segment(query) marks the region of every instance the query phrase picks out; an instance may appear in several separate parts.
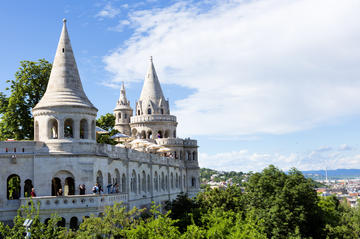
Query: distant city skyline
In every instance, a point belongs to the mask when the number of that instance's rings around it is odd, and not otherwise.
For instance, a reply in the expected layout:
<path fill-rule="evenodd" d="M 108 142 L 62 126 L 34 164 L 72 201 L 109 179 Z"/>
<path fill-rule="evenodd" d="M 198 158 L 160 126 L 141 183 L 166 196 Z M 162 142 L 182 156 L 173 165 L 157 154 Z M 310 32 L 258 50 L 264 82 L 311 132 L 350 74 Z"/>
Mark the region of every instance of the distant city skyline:
<path fill-rule="evenodd" d="M 112 113 L 120 93 L 121 81 L 125 82 L 127 95 L 133 108 L 140 94 L 149 56 L 153 56 L 155 66 L 165 97 L 169 98 L 171 114 L 176 115 L 179 123 L 177 132 L 180 137 L 190 136 L 199 140 L 199 166 L 221 170 L 260 171 L 271 163 L 284 170 L 295 167 L 301 170 L 310 170 L 346 168 L 360 168 L 360 49 L 359 45 L 360 33 L 360 2 L 353 0 L 346 1 L 276 0 L 244 1 L 158 1 L 154 0 L 140 1 L 98 1 L 74 2 L 69 0 L 50 2 L 43 0 L 34 2 L 4 2 L 0 11 L 0 24 L 2 31 L 0 42 L 1 57 L 0 62 L 0 91 L 4 91 L 7 80 L 12 80 L 21 60 L 37 60 L 41 58 L 53 61 L 62 19 L 66 18 L 75 56 L 85 91 L 88 97 L 99 110 L 98 116 L 108 113 Z"/>

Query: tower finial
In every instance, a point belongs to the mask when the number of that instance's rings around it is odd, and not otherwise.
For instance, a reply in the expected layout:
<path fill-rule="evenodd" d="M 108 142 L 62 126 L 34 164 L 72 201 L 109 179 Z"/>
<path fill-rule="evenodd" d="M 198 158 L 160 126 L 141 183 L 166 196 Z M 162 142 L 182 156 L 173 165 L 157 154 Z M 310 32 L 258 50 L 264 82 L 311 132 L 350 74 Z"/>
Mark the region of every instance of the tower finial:
<path fill-rule="evenodd" d="M 63 18 L 63 23 L 65 24 L 67 20 L 65 19 L 67 18 Z"/>
<path fill-rule="evenodd" d="M 150 62 L 154 61 L 153 60 L 153 57 L 151 55 L 149 58 Z"/>

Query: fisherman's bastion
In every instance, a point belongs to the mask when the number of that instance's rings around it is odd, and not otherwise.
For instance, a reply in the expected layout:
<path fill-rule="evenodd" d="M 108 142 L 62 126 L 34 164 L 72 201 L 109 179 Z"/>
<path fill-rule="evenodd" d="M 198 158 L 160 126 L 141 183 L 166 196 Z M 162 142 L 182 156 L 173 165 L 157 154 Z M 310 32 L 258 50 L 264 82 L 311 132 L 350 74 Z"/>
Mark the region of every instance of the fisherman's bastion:
<path fill-rule="evenodd" d="M 116 145 L 100 144 L 96 142 L 97 129 L 96 125 L 97 109 L 89 100 L 84 92 L 70 42 L 65 20 L 64 18 L 62 30 L 46 91 L 42 98 L 32 110 L 34 121 L 34 141 L 0 141 L 0 221 L 9 222 L 13 219 L 21 205 L 28 205 L 32 187 L 37 195 L 31 199 L 40 209 L 40 217 L 45 222 L 54 212 L 62 218 L 63 226 L 76 227 L 85 217 L 101 215 L 105 207 L 121 201 L 128 208 L 136 207 L 141 208 L 148 207 L 153 202 L 160 204 L 173 199 L 182 191 L 192 197 L 199 191 L 199 171 L 196 140 L 178 138 L 176 133 L 177 121 L 176 116 L 170 114 L 169 102 L 165 100 L 151 57 L 140 96 L 133 111 L 126 97 L 124 84 L 122 85 L 119 100 L 115 103 L 114 114 L 116 118 L 115 127 L 123 136 L 123 141 Z M 94 194 L 91 189 L 97 184 L 103 188 L 103 192 Z M 117 185 L 116 191 L 106 189 L 109 184 Z M 80 194 L 79 185 L 85 184 L 85 193 Z M 10 182 L 18 182 L 16 188 L 9 188 Z M 62 196 L 56 196 L 60 188 L 64 191 Z"/>

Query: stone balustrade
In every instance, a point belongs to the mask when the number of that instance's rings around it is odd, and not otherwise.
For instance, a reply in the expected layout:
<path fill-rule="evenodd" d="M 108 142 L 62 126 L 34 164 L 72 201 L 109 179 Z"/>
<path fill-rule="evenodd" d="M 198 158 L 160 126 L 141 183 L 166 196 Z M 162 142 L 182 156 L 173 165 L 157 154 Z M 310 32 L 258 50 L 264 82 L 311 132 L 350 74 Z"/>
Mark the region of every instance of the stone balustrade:
<path fill-rule="evenodd" d="M 141 115 L 139 116 L 132 116 L 130 119 L 130 123 L 134 123 L 149 122 L 160 122 L 167 121 L 176 122 L 176 116 L 170 115 Z"/>
<path fill-rule="evenodd" d="M 30 205 L 30 201 L 32 200 L 35 206 L 38 205 L 40 206 L 40 210 L 65 209 L 77 209 L 93 207 L 98 208 L 102 208 L 106 206 L 112 206 L 116 202 L 121 202 L 128 203 L 128 194 L 121 193 L 119 194 L 112 194 L 94 195 L 90 194 L 86 195 L 75 195 L 58 197 L 56 196 L 45 196 L 30 198 L 21 198 L 20 200 L 22 206 L 26 206 Z"/>

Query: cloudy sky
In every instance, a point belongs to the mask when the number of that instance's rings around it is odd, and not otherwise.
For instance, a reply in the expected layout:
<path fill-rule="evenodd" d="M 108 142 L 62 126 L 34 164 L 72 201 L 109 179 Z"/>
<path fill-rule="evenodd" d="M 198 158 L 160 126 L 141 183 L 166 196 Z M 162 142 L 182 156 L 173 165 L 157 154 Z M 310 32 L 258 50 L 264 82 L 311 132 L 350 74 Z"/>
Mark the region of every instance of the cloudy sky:
<path fill-rule="evenodd" d="M 218 169 L 244 171 L 259 171 L 271 163 L 285 170 L 294 167 L 302 170 L 348 168 L 360 168 L 360 26 L 360 1 L 356 0 L 240 0 L 158 1 L 154 0 L 140 1 L 115 0 L 111 1 L 62 1 L 50 2 L 44 0 L 33 2 L 2 3 L 0 10 L 0 26 L 2 30 L 0 41 L 0 66 L 1 90 L 6 87 L 5 81 L 12 78 L 21 60 L 36 60 L 43 57 L 52 62 L 61 29 L 62 18 L 67 18 L 69 32 L 84 87 L 89 98 L 99 109 L 99 115 L 112 111 L 119 94 L 120 82 L 125 81 L 128 96 L 133 105 L 140 94 L 149 56 L 153 56 L 156 69 L 166 98 L 170 100 L 172 113 L 178 117 L 178 136 L 198 139 L 200 166 Z"/>

